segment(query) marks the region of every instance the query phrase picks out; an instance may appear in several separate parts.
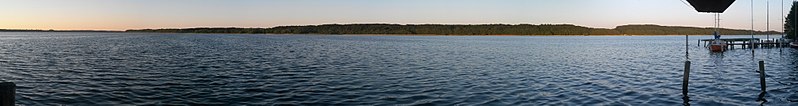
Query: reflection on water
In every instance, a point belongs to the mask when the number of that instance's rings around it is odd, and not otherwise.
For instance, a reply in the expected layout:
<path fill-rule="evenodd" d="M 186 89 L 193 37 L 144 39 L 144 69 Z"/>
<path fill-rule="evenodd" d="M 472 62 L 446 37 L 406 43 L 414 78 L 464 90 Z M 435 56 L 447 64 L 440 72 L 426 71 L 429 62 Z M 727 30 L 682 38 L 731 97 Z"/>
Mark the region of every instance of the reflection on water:
<path fill-rule="evenodd" d="M 768 91 L 761 97 L 756 67 L 749 49 L 736 49 L 721 53 L 711 53 L 694 42 L 689 47 L 692 66 L 688 95 L 680 94 L 685 52 L 683 36 L 542 36 L 538 37 L 518 36 L 373 36 L 317 35 L 235 35 L 213 34 L 149 34 L 127 33 L 0 33 L 0 79 L 16 82 L 18 86 L 17 103 L 24 105 L 55 105 L 130 104 L 137 105 L 160 104 L 296 105 L 548 105 L 579 105 L 583 104 L 606 105 L 734 105 L 796 105 L 798 85 L 798 49 L 760 48 L 754 60 L 766 60 Z M 691 37 L 691 41 L 711 36 Z M 761 98 L 767 102 L 757 102 Z"/>
<path fill-rule="evenodd" d="M 767 100 L 765 98 L 765 97 L 767 93 L 768 92 L 761 92 L 758 97 L 757 101 L 760 101 L 762 105 L 763 104 L 767 102 Z"/>
<path fill-rule="evenodd" d="M 684 94 L 683 95 L 685 96 L 682 97 L 683 103 L 684 106 L 690 106 L 691 105 L 690 102 L 691 100 L 688 98 L 690 97 Z"/>

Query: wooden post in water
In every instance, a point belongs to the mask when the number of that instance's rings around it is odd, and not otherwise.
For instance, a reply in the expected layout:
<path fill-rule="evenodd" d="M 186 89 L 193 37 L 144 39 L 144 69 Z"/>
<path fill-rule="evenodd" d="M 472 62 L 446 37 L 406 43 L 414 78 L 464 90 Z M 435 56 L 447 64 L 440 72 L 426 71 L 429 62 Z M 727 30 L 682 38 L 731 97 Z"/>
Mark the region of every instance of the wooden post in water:
<path fill-rule="evenodd" d="M 687 96 L 688 90 L 689 79 L 690 67 L 691 62 L 689 61 L 685 61 L 685 65 L 683 77 L 683 82 L 682 91 L 684 96 Z"/>
<path fill-rule="evenodd" d="M 0 106 L 14 106 L 15 104 L 15 93 L 16 85 L 12 82 L 0 82 Z"/>
<path fill-rule="evenodd" d="M 766 76 L 765 74 L 764 61 L 759 61 L 759 66 L 760 80 L 761 90 L 762 92 L 766 92 L 766 87 L 765 76 Z"/>
<path fill-rule="evenodd" d="M 750 47 L 750 43 L 749 45 L 746 41 L 743 41 L 744 47 L 742 48 Z"/>

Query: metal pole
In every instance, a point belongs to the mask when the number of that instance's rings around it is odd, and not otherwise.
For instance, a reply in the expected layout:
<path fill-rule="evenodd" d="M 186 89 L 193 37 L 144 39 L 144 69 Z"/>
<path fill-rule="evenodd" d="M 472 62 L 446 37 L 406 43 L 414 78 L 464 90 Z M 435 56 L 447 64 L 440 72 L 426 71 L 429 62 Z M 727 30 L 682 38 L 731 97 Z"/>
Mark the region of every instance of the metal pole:
<path fill-rule="evenodd" d="M 754 48 L 754 41 L 753 43 L 754 37 L 754 33 L 755 35 L 754 30 L 754 0 L 750 0 L 751 6 L 750 11 L 751 9 L 751 32 L 750 30 L 751 34 L 751 39 L 750 46 L 752 49 L 751 48 L 752 52 L 752 56 L 754 52 L 753 46 Z"/>
<path fill-rule="evenodd" d="M 689 36 L 687 35 L 685 35 L 685 39 L 686 37 L 685 42 L 685 47 L 686 59 L 689 60 L 689 43 L 688 39 L 689 41 Z"/>
<path fill-rule="evenodd" d="M 754 40 L 754 33 L 755 35 L 754 30 L 754 0 L 750 0 L 751 6 L 751 15 L 750 13 L 751 17 L 751 39 L 749 43 L 750 43 L 750 47 L 752 55 L 752 61 L 756 60 L 755 59 L 755 52 L 754 47 L 755 49 Z"/>

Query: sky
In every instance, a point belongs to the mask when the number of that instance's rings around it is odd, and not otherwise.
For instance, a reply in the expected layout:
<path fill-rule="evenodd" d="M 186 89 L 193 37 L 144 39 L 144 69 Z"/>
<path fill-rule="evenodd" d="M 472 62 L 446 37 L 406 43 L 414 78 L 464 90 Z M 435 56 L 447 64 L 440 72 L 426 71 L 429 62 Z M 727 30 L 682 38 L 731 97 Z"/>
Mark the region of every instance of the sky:
<path fill-rule="evenodd" d="M 713 14 L 696 12 L 685 0 L 0 0 L 0 29 L 44 29 L 67 30 L 116 30 L 158 28 L 219 27 L 267 27 L 295 25 L 340 24 L 365 23 L 422 24 L 573 24 L 583 26 L 601 28 L 613 28 L 620 25 L 635 24 L 654 24 L 676 26 L 714 27 Z M 782 30 L 782 0 L 769 0 L 770 8 L 766 8 L 768 0 L 754 0 L 753 25 L 755 30 L 766 30 L 767 22 L 770 22 L 770 30 Z M 752 0 L 736 0 L 721 17 L 721 27 L 739 29 L 751 29 L 751 6 Z M 784 0 L 784 16 L 788 12 L 793 0 Z M 770 9 L 770 15 L 765 11 Z"/>

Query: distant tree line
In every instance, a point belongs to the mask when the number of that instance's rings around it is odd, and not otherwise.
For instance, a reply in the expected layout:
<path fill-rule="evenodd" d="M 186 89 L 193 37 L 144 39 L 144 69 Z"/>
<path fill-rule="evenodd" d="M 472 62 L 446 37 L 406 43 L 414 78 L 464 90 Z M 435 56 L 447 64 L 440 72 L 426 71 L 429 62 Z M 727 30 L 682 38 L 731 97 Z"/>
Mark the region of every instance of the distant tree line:
<path fill-rule="evenodd" d="M 399 34 L 422 35 L 707 35 L 711 34 L 716 29 L 712 28 L 683 27 L 675 26 L 645 25 L 627 25 L 619 26 L 613 29 L 595 28 L 586 27 L 567 24 L 544 24 L 540 25 L 522 24 L 518 25 L 498 24 L 468 25 L 453 25 L 431 24 L 402 25 L 398 24 L 327 24 L 323 25 L 291 26 L 282 26 L 270 28 L 196 28 L 174 29 L 150 29 L 128 30 L 125 32 L 147 32 L 170 33 L 229 33 L 252 34 Z M 726 29 L 720 28 L 719 32 L 724 35 L 746 35 L 751 34 L 750 30 Z M 760 31 L 755 31 L 755 34 L 766 34 L 766 32 Z M 771 31 L 770 34 L 780 34 L 780 32 Z"/>
<path fill-rule="evenodd" d="M 168 33 L 224 33 L 245 34 L 256 34 L 269 33 L 270 29 L 264 28 L 186 28 L 184 29 L 149 29 L 131 30 L 127 30 L 124 32 L 149 32 Z"/>

